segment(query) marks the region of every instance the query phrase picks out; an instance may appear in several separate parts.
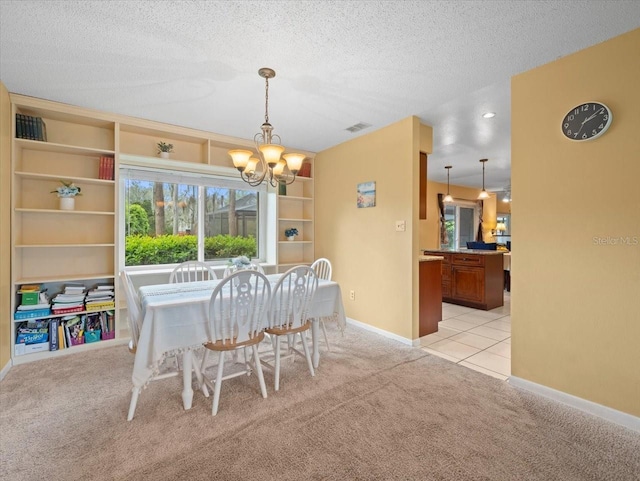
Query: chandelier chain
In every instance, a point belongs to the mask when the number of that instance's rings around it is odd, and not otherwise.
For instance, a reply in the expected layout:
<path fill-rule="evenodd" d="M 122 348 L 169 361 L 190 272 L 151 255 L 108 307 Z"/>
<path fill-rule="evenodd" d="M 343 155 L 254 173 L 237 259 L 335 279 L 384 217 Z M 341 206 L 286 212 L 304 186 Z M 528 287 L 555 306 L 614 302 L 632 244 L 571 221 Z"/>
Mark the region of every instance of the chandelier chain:
<path fill-rule="evenodd" d="M 265 123 L 269 123 L 268 106 L 269 83 L 269 79 L 267 76 L 265 79 Z"/>

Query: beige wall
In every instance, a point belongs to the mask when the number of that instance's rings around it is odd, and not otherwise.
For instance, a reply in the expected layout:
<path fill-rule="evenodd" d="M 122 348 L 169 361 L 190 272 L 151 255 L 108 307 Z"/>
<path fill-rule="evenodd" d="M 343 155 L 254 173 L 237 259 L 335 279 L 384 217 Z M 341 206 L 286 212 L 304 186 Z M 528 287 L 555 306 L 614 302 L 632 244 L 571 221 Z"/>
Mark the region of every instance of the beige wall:
<path fill-rule="evenodd" d="M 0 81 L 0 369 L 4 368 L 10 360 L 11 328 L 10 296 L 12 292 L 10 274 L 10 237 L 11 175 L 11 157 L 10 153 L 11 135 L 11 108 L 9 94 L 5 86 Z"/>
<path fill-rule="evenodd" d="M 333 265 L 333 276 L 341 285 L 347 316 L 408 339 L 417 338 L 417 288 L 419 243 L 418 218 L 419 194 L 419 152 L 421 147 L 430 149 L 431 141 L 423 138 L 431 135 L 431 128 L 423 129 L 416 117 L 410 117 L 399 122 L 318 153 L 315 159 L 315 243 L 316 257 L 328 257 Z M 376 181 L 376 207 L 357 209 L 356 204 L 356 184 L 369 181 Z M 405 220 L 406 232 L 396 232 L 395 220 Z M 349 299 L 350 290 L 355 290 L 355 301 Z"/>
<path fill-rule="evenodd" d="M 512 78 L 512 186 L 518 197 L 513 204 L 513 237 L 517 245 L 512 257 L 512 375 L 640 417 L 640 197 L 640 87 L 640 28 L 628 33 Z M 587 101 L 601 101 L 613 110 L 613 124 L 602 137 L 588 142 L 573 142 L 564 138 L 560 130 L 561 119 L 573 107 Z M 634 245 L 620 244 L 619 238 L 628 239 Z M 554 226 L 551 233 L 545 226 Z"/>
<path fill-rule="evenodd" d="M 427 219 L 420 221 L 419 227 L 420 231 L 420 248 L 425 249 L 436 249 L 440 248 L 440 243 L 439 210 L 437 196 L 438 193 L 446 194 L 447 190 L 447 184 L 433 182 L 429 181 L 427 187 Z M 487 243 L 495 241 L 491 235 L 491 229 L 496 227 L 496 195 L 490 192 L 490 198 L 485 200 L 483 206 L 483 225 L 484 239 Z M 449 185 L 449 191 L 455 200 L 476 201 L 481 189 L 472 188 L 454 185 Z"/>

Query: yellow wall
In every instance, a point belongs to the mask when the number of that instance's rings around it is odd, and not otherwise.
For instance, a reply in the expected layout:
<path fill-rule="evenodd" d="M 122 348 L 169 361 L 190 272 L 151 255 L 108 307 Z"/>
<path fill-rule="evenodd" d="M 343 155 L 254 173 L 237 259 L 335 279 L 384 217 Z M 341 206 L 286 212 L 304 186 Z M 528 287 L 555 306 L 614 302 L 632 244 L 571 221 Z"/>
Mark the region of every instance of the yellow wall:
<path fill-rule="evenodd" d="M 513 204 L 513 237 L 517 245 L 512 261 L 512 375 L 640 417 L 640 169 L 640 28 L 628 33 L 512 78 L 512 186 L 518 197 Z M 571 108 L 586 101 L 601 101 L 613 110 L 613 123 L 601 138 L 586 142 L 573 142 L 564 138 L 560 130 L 561 120 Z M 621 244 L 618 238 L 628 238 L 633 245 Z"/>
<path fill-rule="evenodd" d="M 410 117 L 399 122 L 318 153 L 315 158 L 315 257 L 328 257 L 333 265 L 333 276 L 341 285 L 347 316 L 408 339 L 417 339 L 418 322 L 417 317 L 418 300 L 417 291 L 419 242 L 418 219 L 419 193 L 419 152 L 421 147 L 430 149 L 431 141 L 423 138 L 431 135 L 431 128 L 423 129 L 416 117 Z M 357 209 L 356 204 L 356 184 L 369 181 L 376 181 L 376 207 Z M 396 232 L 395 220 L 405 220 L 406 232 Z M 355 290 L 355 301 L 349 299 L 350 290 Z"/>
<path fill-rule="evenodd" d="M 420 248 L 425 249 L 440 249 L 440 216 L 437 195 L 439 193 L 446 194 L 447 190 L 447 184 L 438 183 L 429 181 L 427 187 L 427 219 L 420 221 Z M 496 227 L 496 195 L 490 192 L 490 198 L 485 200 L 483 206 L 483 227 L 484 239 L 487 243 L 496 241 L 491 235 L 491 229 Z M 449 191 L 455 200 L 476 201 L 481 189 L 472 188 L 454 185 L 449 185 Z"/>
<path fill-rule="evenodd" d="M 4 368 L 10 360 L 11 329 L 10 296 L 12 291 L 10 276 L 10 237 L 11 175 L 11 157 L 10 153 L 11 135 L 11 108 L 9 94 L 5 86 L 0 81 L 0 369 Z"/>

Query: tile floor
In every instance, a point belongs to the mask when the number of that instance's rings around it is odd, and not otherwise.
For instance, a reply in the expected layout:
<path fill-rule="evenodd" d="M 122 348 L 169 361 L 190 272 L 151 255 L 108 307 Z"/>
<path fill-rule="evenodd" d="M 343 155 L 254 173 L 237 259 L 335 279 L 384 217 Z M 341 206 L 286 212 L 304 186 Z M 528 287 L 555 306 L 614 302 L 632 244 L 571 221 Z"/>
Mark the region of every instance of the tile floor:
<path fill-rule="evenodd" d="M 511 353 L 510 293 L 505 291 L 504 296 L 504 306 L 488 311 L 479 310 L 451 304 L 443 303 L 443 318 L 436 333 L 425 336 L 420 339 L 422 349 L 432 354 L 466 367 L 506 381 L 510 375 Z"/>

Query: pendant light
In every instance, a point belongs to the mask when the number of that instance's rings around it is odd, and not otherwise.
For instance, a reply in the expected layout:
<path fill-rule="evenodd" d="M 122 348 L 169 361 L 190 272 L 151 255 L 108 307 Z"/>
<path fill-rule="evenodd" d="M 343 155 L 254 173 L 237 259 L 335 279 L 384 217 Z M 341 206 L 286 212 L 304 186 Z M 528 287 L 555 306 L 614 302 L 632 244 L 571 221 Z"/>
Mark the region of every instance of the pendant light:
<path fill-rule="evenodd" d="M 489 193 L 485 190 L 485 163 L 489 160 L 487 159 L 481 159 L 478 161 L 482 163 L 482 190 L 479 195 L 477 199 L 482 200 L 486 199 L 490 197 Z"/>
<path fill-rule="evenodd" d="M 449 183 L 449 172 L 452 167 L 453 166 L 445 166 L 445 168 L 447 171 L 447 193 L 445 197 L 443 198 L 443 202 L 453 202 L 453 198 L 450 194 L 449 189 L 450 184 Z"/>

